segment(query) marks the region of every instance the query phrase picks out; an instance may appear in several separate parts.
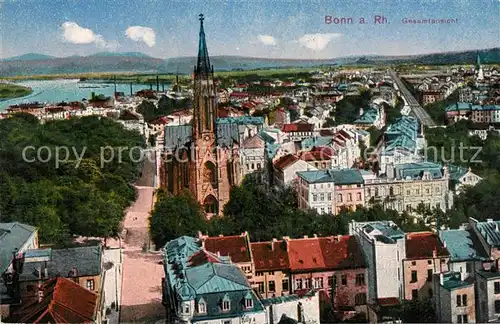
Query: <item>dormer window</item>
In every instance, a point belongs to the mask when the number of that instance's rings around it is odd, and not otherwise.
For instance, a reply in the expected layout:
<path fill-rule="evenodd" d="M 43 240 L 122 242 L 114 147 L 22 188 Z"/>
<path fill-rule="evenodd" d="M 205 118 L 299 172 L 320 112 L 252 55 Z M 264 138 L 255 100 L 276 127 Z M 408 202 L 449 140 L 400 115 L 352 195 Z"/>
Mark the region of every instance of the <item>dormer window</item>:
<path fill-rule="evenodd" d="M 230 300 L 228 295 L 226 294 L 222 300 L 222 311 L 226 312 L 230 310 Z"/>
<path fill-rule="evenodd" d="M 188 302 L 184 302 L 182 305 L 182 313 L 185 314 L 189 314 L 190 312 L 190 304 Z"/>
<path fill-rule="evenodd" d="M 246 309 L 250 309 L 253 308 L 253 296 L 251 292 L 249 291 L 246 295 L 244 301 L 244 305 Z"/>
<path fill-rule="evenodd" d="M 207 312 L 207 305 L 204 299 L 202 298 L 198 301 L 197 310 L 199 314 L 206 314 Z"/>

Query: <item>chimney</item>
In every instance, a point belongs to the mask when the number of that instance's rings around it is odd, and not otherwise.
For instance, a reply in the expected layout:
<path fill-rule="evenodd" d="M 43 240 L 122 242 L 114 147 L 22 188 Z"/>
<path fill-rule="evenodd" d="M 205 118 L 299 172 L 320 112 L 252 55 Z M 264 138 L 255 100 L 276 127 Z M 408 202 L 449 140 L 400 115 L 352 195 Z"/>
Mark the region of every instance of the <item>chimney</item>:
<path fill-rule="evenodd" d="M 340 242 L 342 237 L 342 235 L 337 235 L 337 241 Z"/>
<path fill-rule="evenodd" d="M 443 286 L 444 284 L 444 277 L 443 273 L 441 273 L 439 274 L 440 280 L 440 285 Z"/>
<path fill-rule="evenodd" d="M 318 238 L 317 234 L 313 234 L 314 238 Z"/>
<path fill-rule="evenodd" d="M 492 218 L 488 218 L 486 219 L 487 223 L 492 223 L 493 221 L 493 219 Z"/>
<path fill-rule="evenodd" d="M 224 237 L 224 235 L 223 234 L 219 234 L 219 237 Z"/>
<path fill-rule="evenodd" d="M 304 239 L 308 239 L 308 235 L 304 235 L 303 237 Z"/>

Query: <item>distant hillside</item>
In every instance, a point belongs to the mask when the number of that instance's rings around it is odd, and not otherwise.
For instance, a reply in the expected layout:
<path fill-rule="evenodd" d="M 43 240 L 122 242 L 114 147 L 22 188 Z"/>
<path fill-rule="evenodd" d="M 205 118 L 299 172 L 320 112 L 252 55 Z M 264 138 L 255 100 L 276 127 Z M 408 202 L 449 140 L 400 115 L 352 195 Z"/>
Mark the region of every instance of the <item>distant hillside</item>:
<path fill-rule="evenodd" d="M 57 57 L 44 54 L 36 53 L 29 53 L 18 56 L 1 59 L 0 61 L 20 61 L 39 60 L 54 59 Z"/>
<path fill-rule="evenodd" d="M 88 72 L 124 72 L 171 73 L 190 74 L 196 62 L 196 57 L 182 57 L 170 58 L 165 60 L 151 57 L 139 52 L 127 52 L 121 53 L 104 52 L 86 56 L 74 56 L 61 58 L 40 54 L 32 53 L 6 59 L 0 61 L 0 76 L 52 74 L 81 73 Z M 373 65 L 396 64 L 473 64 L 479 52 L 482 63 L 500 63 L 500 48 L 493 49 L 408 56 L 357 56 L 322 60 L 276 59 L 257 58 L 234 56 L 217 56 L 211 57 L 211 62 L 217 71 L 262 69 L 296 67 L 313 67 L 339 65 Z"/>

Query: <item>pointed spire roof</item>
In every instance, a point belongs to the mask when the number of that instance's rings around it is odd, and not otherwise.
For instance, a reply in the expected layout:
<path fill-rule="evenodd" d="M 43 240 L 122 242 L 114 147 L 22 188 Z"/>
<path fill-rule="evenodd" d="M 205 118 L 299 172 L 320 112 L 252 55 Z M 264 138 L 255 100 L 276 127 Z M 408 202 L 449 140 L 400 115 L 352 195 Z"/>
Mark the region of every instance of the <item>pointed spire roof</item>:
<path fill-rule="evenodd" d="M 480 57 L 478 53 L 476 60 L 476 67 L 479 68 L 481 66 Z"/>
<path fill-rule="evenodd" d="M 200 13 L 199 18 L 200 22 L 199 43 L 199 48 L 197 60 L 197 65 L 195 70 L 195 74 L 198 75 L 202 74 L 205 75 L 209 74 L 211 72 L 211 68 L 205 36 L 204 27 L 203 28 L 204 15 Z"/>

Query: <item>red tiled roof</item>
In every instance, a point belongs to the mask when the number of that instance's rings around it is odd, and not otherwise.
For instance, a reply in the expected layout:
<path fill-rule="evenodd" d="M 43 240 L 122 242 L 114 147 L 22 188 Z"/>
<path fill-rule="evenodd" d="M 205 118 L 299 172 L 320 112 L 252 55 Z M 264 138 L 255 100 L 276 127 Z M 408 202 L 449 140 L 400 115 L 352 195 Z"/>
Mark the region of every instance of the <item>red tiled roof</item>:
<path fill-rule="evenodd" d="M 290 266 L 291 271 L 309 270 L 320 269 L 325 269 L 326 267 L 325 261 L 322 254 L 320 242 L 317 238 L 305 238 L 303 239 L 291 239 L 287 241 L 288 255 Z"/>
<path fill-rule="evenodd" d="M 313 270 L 336 269 L 352 269 L 365 267 L 364 255 L 354 236 L 344 235 L 346 236 L 338 236 L 296 239 L 292 239 L 288 240 L 288 255 L 290 266 L 290 270 L 294 271 Z"/>
<path fill-rule="evenodd" d="M 365 267 L 364 255 L 360 246 L 354 236 L 346 235 L 342 236 L 319 237 L 318 238 L 327 268 L 342 269 L 358 268 Z"/>
<path fill-rule="evenodd" d="M 422 259 L 433 258 L 434 249 L 436 251 L 438 257 L 449 256 L 449 252 L 443 245 L 438 236 L 431 232 L 418 232 L 407 234 L 406 241 L 406 255 L 407 259 Z"/>
<path fill-rule="evenodd" d="M 229 256 L 234 263 L 249 262 L 251 261 L 250 248 L 250 243 L 247 236 L 242 234 L 243 235 L 231 236 L 207 237 L 203 237 L 205 249 L 210 252 L 215 253 L 219 252 L 221 256 Z"/>
<path fill-rule="evenodd" d="M 282 171 L 287 167 L 299 160 L 299 158 L 294 155 L 290 154 L 289 154 L 280 158 L 276 161 L 274 163 L 274 167 L 279 170 Z"/>
<path fill-rule="evenodd" d="M 251 137 L 245 139 L 242 144 L 242 148 L 248 149 L 263 148 L 265 147 L 265 143 L 264 140 L 257 135 L 255 135 Z"/>
<path fill-rule="evenodd" d="M 286 248 L 286 241 L 277 241 L 275 242 L 257 242 L 251 243 L 251 247 L 256 271 L 272 271 L 284 269 L 289 269 L 289 263 L 288 254 Z"/>
<path fill-rule="evenodd" d="M 220 263 L 220 260 L 212 253 L 204 250 L 200 250 L 200 251 L 191 256 L 188 261 L 189 261 L 191 266 L 196 266 L 204 264 L 208 262 L 213 263 Z"/>
<path fill-rule="evenodd" d="M 16 319 L 17 322 L 32 323 L 92 323 L 97 304 L 98 295 L 91 291 L 86 289 L 69 279 L 62 277 L 58 277 L 44 283 L 41 288 L 43 292 L 44 296 L 41 302 L 36 299 L 25 303 L 16 313 L 20 315 Z"/>
<path fill-rule="evenodd" d="M 285 132 L 309 132 L 313 131 L 313 125 L 311 124 L 306 123 L 304 124 L 294 123 L 296 124 L 287 124 L 283 125 L 283 127 L 282 131 Z"/>
<path fill-rule="evenodd" d="M 300 156 L 302 160 L 307 161 L 324 161 L 329 160 L 331 159 L 331 155 L 325 150 L 324 151 L 318 150 L 313 150 L 306 152 L 302 152 L 301 156 Z"/>

